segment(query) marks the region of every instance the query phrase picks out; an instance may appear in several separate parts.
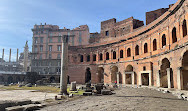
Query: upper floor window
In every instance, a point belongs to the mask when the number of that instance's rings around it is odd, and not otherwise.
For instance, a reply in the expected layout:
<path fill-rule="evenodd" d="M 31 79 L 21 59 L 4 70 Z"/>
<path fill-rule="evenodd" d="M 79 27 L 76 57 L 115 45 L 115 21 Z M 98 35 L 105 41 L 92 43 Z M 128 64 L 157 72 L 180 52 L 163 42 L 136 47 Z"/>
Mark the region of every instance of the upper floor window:
<path fill-rule="evenodd" d="M 38 52 L 38 50 L 37 46 L 34 46 L 34 52 Z"/>
<path fill-rule="evenodd" d="M 49 51 L 52 51 L 52 45 L 49 46 Z"/>
<path fill-rule="evenodd" d="M 162 39 L 162 49 L 165 45 L 166 47 L 166 36 L 167 35 L 163 34 Z"/>
<path fill-rule="evenodd" d="M 107 36 L 109 36 L 109 31 L 106 31 L 105 34 Z"/>
<path fill-rule="evenodd" d="M 109 60 L 109 54 L 110 53 L 106 52 L 106 60 Z"/>
<path fill-rule="evenodd" d="M 127 50 L 127 57 L 130 57 L 131 55 L 131 49 L 129 47 Z"/>
<path fill-rule="evenodd" d="M 87 55 L 87 62 L 91 61 L 90 60 L 90 55 Z"/>
<path fill-rule="evenodd" d="M 148 51 L 148 46 L 146 42 L 144 45 L 144 53 L 147 53 Z"/>
<path fill-rule="evenodd" d="M 82 42 L 82 34 L 80 30 L 79 32 L 79 42 L 80 46 Z"/>
<path fill-rule="evenodd" d="M 80 55 L 80 62 L 83 62 L 83 55 Z"/>
<path fill-rule="evenodd" d="M 34 39 L 34 43 L 38 44 L 36 43 L 38 43 L 38 38 L 36 36 Z"/>
<path fill-rule="evenodd" d="M 44 51 L 43 50 L 43 46 L 41 44 L 40 48 L 40 52 Z"/>
<path fill-rule="evenodd" d="M 155 38 L 153 41 L 153 51 L 157 50 L 157 42 Z"/>
<path fill-rule="evenodd" d="M 139 47 L 138 44 L 135 48 L 135 55 L 139 55 Z"/>
<path fill-rule="evenodd" d="M 99 55 L 99 60 L 103 60 L 103 54 L 101 52 Z"/>
<path fill-rule="evenodd" d="M 178 42 L 177 41 L 176 28 L 174 27 L 172 31 L 172 43 Z"/>
<path fill-rule="evenodd" d="M 183 32 L 183 36 L 184 38 L 187 34 L 187 27 L 186 20 L 184 20 L 183 23 L 182 28 Z"/>
<path fill-rule="evenodd" d="M 116 59 L 116 51 L 113 51 L 113 59 Z"/>
<path fill-rule="evenodd" d="M 93 54 L 93 61 L 96 61 L 96 54 Z"/>
<path fill-rule="evenodd" d="M 57 56 L 57 59 L 61 59 L 61 57 L 59 53 Z"/>
<path fill-rule="evenodd" d="M 123 58 L 123 50 L 120 50 L 120 58 Z"/>
<path fill-rule="evenodd" d="M 61 51 L 61 45 L 58 45 L 57 47 L 57 51 Z"/>
<path fill-rule="evenodd" d="M 58 37 L 58 42 L 61 43 L 61 37 Z"/>
<path fill-rule="evenodd" d="M 52 57 L 50 53 L 49 55 L 49 59 L 53 58 Z M 51 67 L 51 63 L 49 63 L 50 65 Z"/>

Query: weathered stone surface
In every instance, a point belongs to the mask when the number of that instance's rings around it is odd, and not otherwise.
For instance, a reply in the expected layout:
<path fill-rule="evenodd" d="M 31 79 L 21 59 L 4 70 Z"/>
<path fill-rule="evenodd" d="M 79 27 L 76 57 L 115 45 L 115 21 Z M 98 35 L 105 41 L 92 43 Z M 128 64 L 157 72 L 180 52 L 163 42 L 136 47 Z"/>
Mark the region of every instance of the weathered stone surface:
<path fill-rule="evenodd" d="M 83 96 L 91 96 L 92 94 L 92 92 L 85 92 L 84 91 Z"/>
<path fill-rule="evenodd" d="M 102 92 L 101 93 L 104 95 L 112 95 L 112 91 L 110 90 L 104 89 L 100 91 Z"/>
<path fill-rule="evenodd" d="M 75 82 L 71 82 L 70 91 L 76 91 L 77 90 L 76 87 L 76 80 Z"/>
<path fill-rule="evenodd" d="M 23 111 L 24 109 L 24 107 L 22 106 L 12 106 L 14 107 L 9 107 L 4 110 L 8 111 Z"/>

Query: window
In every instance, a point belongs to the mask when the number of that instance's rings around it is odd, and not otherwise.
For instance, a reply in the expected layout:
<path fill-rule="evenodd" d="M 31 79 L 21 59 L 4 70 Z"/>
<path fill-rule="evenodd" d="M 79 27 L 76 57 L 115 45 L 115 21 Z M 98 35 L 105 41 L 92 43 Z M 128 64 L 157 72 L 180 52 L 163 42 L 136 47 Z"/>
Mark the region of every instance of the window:
<path fill-rule="evenodd" d="M 59 53 L 57 56 L 57 59 L 61 59 L 61 57 Z"/>
<path fill-rule="evenodd" d="M 162 49 L 165 45 L 166 47 L 166 36 L 167 35 L 163 34 L 162 39 Z"/>
<path fill-rule="evenodd" d="M 44 51 L 43 50 L 43 46 L 41 44 L 40 48 L 40 52 Z"/>
<path fill-rule="evenodd" d="M 96 61 L 96 54 L 94 54 L 93 57 L 93 61 Z"/>
<path fill-rule="evenodd" d="M 58 37 L 58 42 L 61 43 L 61 37 Z"/>
<path fill-rule="evenodd" d="M 41 53 L 39 59 L 42 59 L 42 55 Z"/>
<path fill-rule="evenodd" d="M 131 55 L 131 49 L 129 47 L 127 50 L 127 57 L 130 57 Z"/>
<path fill-rule="evenodd" d="M 102 53 L 98 54 L 100 55 L 99 58 L 100 56 L 99 60 L 103 60 L 103 54 Z"/>
<path fill-rule="evenodd" d="M 120 58 L 123 58 L 123 50 L 120 50 Z"/>
<path fill-rule="evenodd" d="M 36 43 L 38 43 L 38 38 L 36 36 L 34 39 L 34 43 L 38 44 Z"/>
<path fill-rule="evenodd" d="M 52 58 L 50 53 L 49 55 L 49 59 L 51 59 Z"/>
<path fill-rule="evenodd" d="M 106 52 L 106 60 L 109 60 L 109 54 L 110 53 Z"/>
<path fill-rule="evenodd" d="M 52 43 L 52 37 L 49 38 L 49 43 Z"/>
<path fill-rule="evenodd" d="M 80 55 L 80 62 L 83 62 L 83 55 Z"/>
<path fill-rule="evenodd" d="M 174 27 L 172 31 L 172 43 L 178 42 L 177 41 L 176 28 Z"/>
<path fill-rule="evenodd" d="M 144 53 L 148 53 L 148 46 L 146 42 L 144 45 Z"/>
<path fill-rule="evenodd" d="M 135 55 L 139 55 L 139 47 L 138 44 L 135 48 Z"/>
<path fill-rule="evenodd" d="M 38 50 L 37 46 L 34 46 L 34 52 L 38 52 Z"/>
<path fill-rule="evenodd" d="M 113 59 L 116 59 L 116 51 L 113 51 Z"/>
<path fill-rule="evenodd" d="M 187 27 L 186 20 L 183 21 L 182 29 L 183 33 L 183 37 L 185 37 L 187 34 Z"/>
<path fill-rule="evenodd" d="M 153 51 L 157 50 L 157 42 L 155 38 L 153 41 Z"/>
<path fill-rule="evenodd" d="M 107 36 L 109 36 L 109 31 L 106 31 L 105 34 Z"/>
<path fill-rule="evenodd" d="M 52 51 L 52 45 L 49 46 L 49 51 Z"/>
<path fill-rule="evenodd" d="M 40 43 L 43 43 L 43 37 L 40 38 Z"/>
<path fill-rule="evenodd" d="M 87 62 L 91 61 L 90 60 L 90 55 L 87 55 Z"/>
<path fill-rule="evenodd" d="M 61 45 L 58 45 L 57 47 L 57 51 L 61 51 Z"/>
<path fill-rule="evenodd" d="M 144 66 L 143 69 L 143 71 L 146 71 L 146 66 Z"/>

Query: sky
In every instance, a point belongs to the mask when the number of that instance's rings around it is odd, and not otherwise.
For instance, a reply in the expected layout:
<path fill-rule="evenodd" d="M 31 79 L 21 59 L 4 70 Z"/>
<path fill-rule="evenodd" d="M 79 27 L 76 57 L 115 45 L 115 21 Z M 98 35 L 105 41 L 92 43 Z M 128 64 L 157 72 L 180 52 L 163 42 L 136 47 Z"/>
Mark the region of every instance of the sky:
<path fill-rule="evenodd" d="M 178 0 L 0 0 L 0 59 L 2 56 L 2 49 L 5 48 L 5 60 L 8 60 L 9 53 L 9 49 L 12 48 L 12 61 L 16 61 L 16 50 L 18 47 L 19 52 L 23 52 L 24 48 L 25 42 L 28 41 L 30 50 L 31 52 L 32 46 L 32 37 L 33 35 L 31 30 L 35 24 L 46 23 L 60 26 L 60 28 L 66 27 L 72 29 L 81 25 L 88 25 L 91 33 L 94 32 L 100 32 L 100 22 L 113 18 L 115 18 L 119 21 L 123 20 L 132 16 L 136 19 L 141 20 L 145 22 L 145 12 L 152 11 L 161 8 L 167 8 L 169 4 L 174 4 Z"/>

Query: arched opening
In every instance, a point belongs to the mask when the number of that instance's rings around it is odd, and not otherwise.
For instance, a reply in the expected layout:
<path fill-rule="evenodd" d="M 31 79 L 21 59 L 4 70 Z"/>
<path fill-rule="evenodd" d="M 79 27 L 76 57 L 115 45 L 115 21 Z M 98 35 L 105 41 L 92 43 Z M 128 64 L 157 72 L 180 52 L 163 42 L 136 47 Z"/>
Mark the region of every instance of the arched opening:
<path fill-rule="evenodd" d="M 166 88 L 168 88 L 168 84 L 167 73 L 167 69 L 171 70 L 170 71 L 170 76 L 171 88 L 175 87 L 174 86 L 173 81 L 173 73 L 170 67 L 170 61 L 166 58 L 165 57 L 162 61 L 162 64 L 160 68 L 161 69 L 160 72 L 160 86 Z"/>
<path fill-rule="evenodd" d="M 172 43 L 178 42 L 177 41 L 176 28 L 174 27 L 172 31 Z"/>
<path fill-rule="evenodd" d="M 125 75 L 125 79 L 126 83 L 124 84 L 132 84 L 132 75 L 131 74 L 133 73 L 128 73 L 126 74 Z M 128 65 L 126 68 L 125 72 L 133 72 L 133 66 L 132 65 Z"/>
<path fill-rule="evenodd" d="M 90 60 L 90 55 L 87 55 L 87 62 L 91 61 Z"/>
<path fill-rule="evenodd" d="M 183 37 L 185 37 L 187 34 L 187 27 L 186 20 L 183 21 L 182 29 L 183 33 Z"/>
<path fill-rule="evenodd" d="M 85 83 L 91 82 L 91 74 L 89 66 L 87 69 L 86 67 L 85 78 Z"/>
<path fill-rule="evenodd" d="M 55 77 L 53 76 L 51 77 L 50 78 L 50 83 L 55 83 Z"/>
<path fill-rule="evenodd" d="M 8 78 L 7 84 L 8 82 L 8 84 L 13 83 L 13 78 L 14 77 L 10 76 Z"/>
<path fill-rule="evenodd" d="M 102 61 L 103 59 L 103 54 L 101 53 L 98 55 L 100 56 L 99 59 L 100 60 Z"/>
<path fill-rule="evenodd" d="M 120 50 L 120 58 L 123 58 L 123 50 Z"/>
<path fill-rule="evenodd" d="M 96 54 L 93 54 L 93 61 L 96 61 Z"/>
<path fill-rule="evenodd" d="M 113 59 L 116 59 L 116 51 L 113 51 Z"/>
<path fill-rule="evenodd" d="M 20 80 L 20 76 L 17 76 L 16 78 L 16 82 L 20 82 L 21 78 Z"/>
<path fill-rule="evenodd" d="M 80 62 L 83 62 L 83 55 L 80 55 Z"/>
<path fill-rule="evenodd" d="M 163 34 L 162 39 L 162 49 L 165 45 L 166 47 L 166 36 L 167 35 Z"/>
<path fill-rule="evenodd" d="M 146 42 L 144 45 L 144 53 L 147 53 L 148 51 L 148 46 Z"/>
<path fill-rule="evenodd" d="M 155 38 L 153 41 L 153 51 L 157 50 L 157 40 Z"/>
<path fill-rule="evenodd" d="M 182 83 L 181 81 L 182 85 L 183 90 L 188 90 L 188 51 L 184 53 L 182 61 L 183 70 L 182 71 L 182 76 L 181 78 L 182 80 L 181 79 Z"/>
<path fill-rule="evenodd" d="M 135 55 L 139 55 L 139 47 L 138 44 L 135 48 Z"/>
<path fill-rule="evenodd" d="M 110 53 L 106 52 L 106 60 L 109 60 L 109 54 Z"/>
<path fill-rule="evenodd" d="M 100 83 L 104 83 L 104 68 L 102 67 L 98 67 L 98 82 Z"/>
<path fill-rule="evenodd" d="M 118 80 L 117 79 L 118 67 L 117 66 L 113 66 L 112 68 L 111 66 L 111 82 L 114 83 L 116 83 L 114 82 Z"/>
<path fill-rule="evenodd" d="M 131 49 L 129 47 L 127 50 L 127 57 L 130 57 L 131 55 Z"/>
<path fill-rule="evenodd" d="M 143 66 L 143 71 L 146 71 L 146 66 Z"/>

